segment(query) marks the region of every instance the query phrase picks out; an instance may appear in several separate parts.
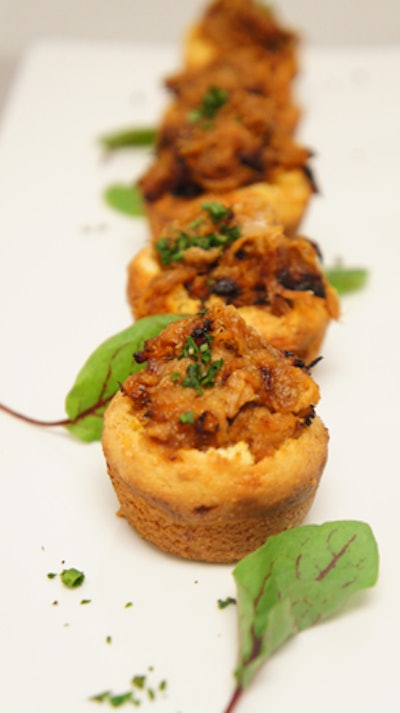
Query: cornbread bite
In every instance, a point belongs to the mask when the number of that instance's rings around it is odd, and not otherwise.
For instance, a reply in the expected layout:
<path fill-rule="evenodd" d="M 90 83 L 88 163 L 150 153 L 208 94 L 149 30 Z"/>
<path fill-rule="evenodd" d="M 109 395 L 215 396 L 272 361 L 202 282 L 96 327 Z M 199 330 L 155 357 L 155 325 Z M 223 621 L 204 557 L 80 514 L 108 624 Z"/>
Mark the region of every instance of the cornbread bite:
<path fill-rule="evenodd" d="M 298 71 L 298 59 L 297 55 L 298 41 L 296 33 L 282 25 L 271 7 L 252 0 L 216 0 L 208 5 L 198 22 L 192 26 L 187 34 L 185 45 L 185 64 L 190 67 L 204 67 L 219 58 L 236 52 L 244 47 L 259 47 L 263 52 L 263 63 L 272 69 L 281 83 L 289 83 Z"/>
<path fill-rule="evenodd" d="M 189 46 L 203 44 L 213 49 L 206 62 L 188 61 L 181 71 L 166 79 L 166 85 L 173 97 L 160 122 L 153 160 L 138 181 L 144 201 L 146 213 L 151 229 L 155 235 L 170 220 L 182 217 L 188 204 L 198 196 L 207 197 L 209 193 L 224 194 L 258 184 L 263 187 L 266 202 L 275 210 L 278 219 L 289 233 L 295 234 L 316 187 L 310 166 L 311 150 L 296 140 L 294 134 L 301 111 L 292 98 L 291 81 L 296 71 L 297 37 L 281 27 L 270 10 L 251 0 L 217 0 L 206 9 Z"/>
<path fill-rule="evenodd" d="M 159 237 L 136 254 L 128 268 L 127 296 L 135 318 L 162 313 L 193 314 L 205 307 L 228 304 L 234 305 L 247 323 L 257 329 L 264 338 L 276 347 L 294 352 L 308 363 L 317 357 L 330 321 L 339 316 L 338 296 L 325 277 L 316 245 L 304 237 L 288 238 L 260 197 L 256 192 L 229 205 L 226 201 L 217 199 L 192 206 L 192 213 L 186 222 L 173 221 Z"/>
<path fill-rule="evenodd" d="M 238 560 L 262 544 L 269 535 L 300 524 L 312 504 L 327 457 L 328 433 L 315 411 L 320 392 L 303 361 L 269 346 L 256 331 L 248 327 L 233 306 L 219 306 L 172 324 L 156 337 L 147 341 L 143 350 L 135 355 L 136 362 L 145 364 L 144 368 L 129 377 L 113 399 L 104 416 L 103 447 L 109 474 L 120 503 L 120 512 L 140 535 L 165 551 L 184 558 L 213 562 L 230 562 Z"/>
<path fill-rule="evenodd" d="M 155 234 L 167 221 L 181 216 L 194 198 L 212 193 L 224 194 L 255 184 L 263 186 L 265 199 L 289 232 L 295 232 L 302 218 L 315 188 L 309 163 L 311 152 L 305 147 L 296 142 L 291 133 L 279 119 L 279 112 L 270 98 L 239 88 L 230 91 L 212 85 L 204 95 L 198 107 L 190 110 L 179 102 L 166 111 L 160 130 L 154 159 L 138 180 L 151 228 Z"/>
<path fill-rule="evenodd" d="M 271 172 L 268 182 L 257 182 L 232 190 L 220 192 L 219 196 L 228 202 L 256 194 L 264 201 L 265 207 L 273 211 L 277 221 L 281 223 L 287 235 L 295 235 L 305 214 L 315 189 L 312 177 L 304 169 L 295 169 L 288 171 L 277 169 Z M 185 221 L 187 215 L 191 214 L 193 205 L 199 205 L 214 198 L 216 191 L 209 190 L 193 196 L 180 196 L 168 191 L 156 199 L 145 198 L 145 211 L 151 234 L 156 236 L 163 232 L 168 224 L 175 220 Z"/>
<path fill-rule="evenodd" d="M 215 89 L 229 97 L 233 104 L 242 105 L 252 102 L 253 122 L 257 111 L 261 115 L 258 120 L 262 130 L 267 130 L 271 134 L 278 129 L 283 134 L 292 134 L 297 125 L 301 113 L 298 105 L 294 102 L 290 86 L 277 82 L 275 74 L 263 61 L 263 52 L 257 47 L 251 48 L 245 47 L 204 67 L 198 68 L 186 68 L 165 79 L 165 85 L 172 96 L 172 100 L 163 118 L 158 137 L 158 145 L 164 146 L 175 139 L 188 117 L 194 123 L 200 112 L 212 111 L 211 103 L 219 98 L 215 93 Z"/>

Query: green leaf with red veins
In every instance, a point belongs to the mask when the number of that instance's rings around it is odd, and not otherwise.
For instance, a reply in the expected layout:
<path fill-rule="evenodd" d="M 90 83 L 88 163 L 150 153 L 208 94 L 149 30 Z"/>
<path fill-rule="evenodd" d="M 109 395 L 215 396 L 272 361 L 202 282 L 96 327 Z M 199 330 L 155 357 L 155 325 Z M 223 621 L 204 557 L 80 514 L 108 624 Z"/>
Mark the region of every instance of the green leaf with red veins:
<path fill-rule="evenodd" d="M 233 573 L 237 585 L 240 647 L 238 664 L 235 674 L 237 685 L 234 698 L 246 687 L 264 661 L 291 636 L 327 618 L 339 610 L 355 591 L 374 586 L 378 575 L 378 548 L 370 527 L 364 523 L 356 521 L 339 521 L 322 524 L 298 527 L 269 538 L 265 545 L 239 562 Z"/>
<path fill-rule="evenodd" d="M 74 384 L 66 397 L 65 408 L 70 421 L 67 425 L 68 430 L 79 439 L 86 442 L 100 440 L 102 431 L 103 414 L 111 399 L 128 376 L 144 367 L 135 362 L 133 358 L 134 353 L 143 349 L 144 342 L 148 339 L 157 335 L 171 322 L 182 319 L 181 315 L 166 314 L 146 317 L 137 321 L 126 329 L 111 337 L 101 344 L 90 356 L 78 374 Z"/>

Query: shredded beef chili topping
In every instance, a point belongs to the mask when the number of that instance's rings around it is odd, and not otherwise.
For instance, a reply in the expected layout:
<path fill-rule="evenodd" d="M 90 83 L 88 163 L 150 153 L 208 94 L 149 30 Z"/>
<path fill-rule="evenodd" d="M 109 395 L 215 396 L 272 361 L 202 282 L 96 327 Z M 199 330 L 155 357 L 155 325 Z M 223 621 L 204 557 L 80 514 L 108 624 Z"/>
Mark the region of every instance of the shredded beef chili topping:
<path fill-rule="evenodd" d="M 167 457 L 175 457 L 177 449 L 196 448 L 202 450 L 210 448 L 225 448 L 240 441 L 246 442 L 256 461 L 270 454 L 288 438 L 297 438 L 311 422 L 314 415 L 314 405 L 319 399 L 318 388 L 301 361 L 266 344 L 256 332 L 248 327 L 233 307 L 215 307 L 202 314 L 173 323 L 158 336 L 147 341 L 142 351 L 135 355 L 137 362 L 146 364 L 145 368 L 129 377 L 122 387 L 123 394 L 131 400 L 132 410 L 143 424 L 146 436 L 165 448 Z"/>

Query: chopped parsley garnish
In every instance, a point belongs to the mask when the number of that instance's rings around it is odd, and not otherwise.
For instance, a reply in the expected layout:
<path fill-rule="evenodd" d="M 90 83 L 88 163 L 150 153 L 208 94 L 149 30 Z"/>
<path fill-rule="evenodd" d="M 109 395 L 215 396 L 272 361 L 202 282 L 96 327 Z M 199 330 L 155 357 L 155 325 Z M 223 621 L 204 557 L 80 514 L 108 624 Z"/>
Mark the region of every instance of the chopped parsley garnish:
<path fill-rule="evenodd" d="M 130 682 L 131 688 L 122 693 L 116 694 L 109 690 L 103 691 L 90 697 L 89 700 L 99 703 L 107 703 L 114 708 L 121 707 L 128 704 L 138 707 L 144 702 L 144 695 L 151 701 L 155 700 L 157 691 L 161 693 L 165 691 L 167 687 L 166 679 L 162 679 L 158 684 L 152 685 L 148 682 L 148 676 L 140 674 L 132 677 Z M 153 671 L 152 667 L 149 667 L 148 671 Z"/>
<path fill-rule="evenodd" d="M 184 411 L 179 417 L 179 421 L 184 424 L 189 424 L 189 425 L 193 424 L 195 420 L 195 416 L 194 412 L 190 411 Z"/>
<path fill-rule="evenodd" d="M 227 102 L 229 94 L 227 90 L 217 86 L 211 85 L 206 93 L 203 97 L 201 104 L 196 108 L 189 112 L 188 117 L 189 122 L 194 123 L 203 120 L 210 120 L 214 118 L 221 107 Z"/>
<path fill-rule="evenodd" d="M 236 604 L 237 600 L 235 598 L 228 596 L 230 597 L 228 597 L 224 599 L 218 599 L 217 605 L 218 604 L 218 609 L 223 609 L 229 606 L 229 605 Z"/>
<path fill-rule="evenodd" d="M 222 220 L 231 216 L 231 209 L 216 201 L 207 201 L 202 204 L 202 209 L 207 211 L 214 222 L 218 222 Z"/>
<path fill-rule="evenodd" d="M 126 692 L 121 694 L 113 695 L 109 697 L 109 701 L 112 707 L 118 707 L 123 705 L 128 702 L 133 702 L 133 694 L 130 690 Z"/>
<path fill-rule="evenodd" d="M 92 701 L 99 702 L 103 702 L 110 699 L 111 693 L 110 691 L 104 691 L 100 693 L 92 696 L 91 696 L 90 700 Z"/>
<path fill-rule="evenodd" d="M 174 262 L 178 262 L 182 261 L 186 250 L 193 247 L 197 247 L 203 250 L 209 250 L 213 248 L 219 248 L 221 251 L 241 236 L 240 226 L 232 225 L 231 221 L 233 216 L 231 209 L 215 201 L 209 201 L 202 205 L 203 210 L 208 213 L 208 215 L 216 229 L 201 234 L 200 229 L 203 224 L 204 220 L 198 219 L 190 223 L 187 230 L 178 230 L 175 236 L 163 236 L 157 241 L 155 246 L 162 264 L 167 266 Z"/>
<path fill-rule="evenodd" d="M 131 682 L 133 686 L 140 689 L 144 689 L 146 682 L 146 676 L 144 675 L 136 675 L 132 678 Z"/>
<path fill-rule="evenodd" d="M 66 587 L 70 588 L 76 588 L 82 585 L 84 581 L 85 577 L 84 573 L 74 568 L 68 568 L 70 569 L 63 570 L 60 575 L 61 580 Z"/>
<path fill-rule="evenodd" d="M 215 375 L 221 368 L 223 364 L 223 358 L 210 363 L 207 367 L 203 367 L 198 361 L 189 365 L 187 369 L 187 375 L 182 382 L 182 386 L 188 388 L 194 388 L 199 394 L 203 394 L 203 389 L 212 387 L 215 383 Z"/>
<path fill-rule="evenodd" d="M 206 325 L 207 319 L 198 335 L 195 329 L 192 334 L 187 337 L 184 343 L 182 352 L 179 356 L 180 359 L 189 357 L 192 361 L 187 367 L 186 373 L 181 382 L 179 372 L 173 372 L 171 376 L 171 381 L 180 382 L 183 387 L 188 388 L 194 388 L 200 396 L 205 388 L 209 388 L 215 385 L 215 375 L 221 368 L 224 362 L 223 359 L 212 361 L 211 349 L 212 337 L 208 330 L 210 325 Z M 194 415 L 189 412 L 184 412 L 180 417 L 181 423 L 194 423 Z M 192 421 L 186 420 L 192 418 Z"/>

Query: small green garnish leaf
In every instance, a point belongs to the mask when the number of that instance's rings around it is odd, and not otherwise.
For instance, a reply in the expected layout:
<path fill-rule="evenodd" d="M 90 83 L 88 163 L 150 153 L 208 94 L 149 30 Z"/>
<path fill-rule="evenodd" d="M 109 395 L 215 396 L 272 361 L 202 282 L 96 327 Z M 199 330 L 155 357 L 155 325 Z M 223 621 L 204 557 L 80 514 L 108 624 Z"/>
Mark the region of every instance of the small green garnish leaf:
<path fill-rule="evenodd" d="M 196 108 L 189 112 L 188 117 L 189 122 L 194 123 L 201 120 L 209 120 L 214 118 L 219 110 L 226 102 L 229 96 L 228 91 L 220 87 L 211 85 L 203 97 L 201 104 Z"/>
<path fill-rule="evenodd" d="M 212 361 L 207 367 L 203 367 L 199 362 L 194 362 L 187 367 L 187 375 L 182 382 L 182 386 L 186 388 L 194 388 L 200 396 L 203 392 L 203 388 L 210 388 L 214 386 L 216 373 L 220 370 L 223 365 L 223 359 Z"/>
<path fill-rule="evenodd" d="M 116 708 L 128 704 L 138 707 L 145 701 L 144 695 L 153 702 L 156 698 L 156 691 L 161 692 L 165 691 L 167 687 L 167 681 L 164 679 L 154 686 L 150 686 L 145 675 L 140 674 L 132 677 L 130 683 L 131 689 L 119 694 L 115 694 L 109 690 L 93 695 L 88 700 L 103 703 L 107 703 L 112 707 Z M 149 671 L 154 670 L 150 666 Z"/>
<path fill-rule="evenodd" d="M 236 604 L 237 602 L 236 598 L 230 597 L 230 596 L 223 599 L 218 599 L 217 604 L 219 609 L 223 609 L 229 606 L 230 605 Z"/>
<path fill-rule="evenodd" d="M 103 416 L 105 409 L 112 398 L 128 375 L 144 367 L 133 362 L 133 354 L 142 349 L 146 340 L 157 335 L 169 324 L 182 318 L 180 315 L 167 315 L 149 316 L 139 320 L 132 325 L 103 342 L 90 356 L 78 374 L 74 384 L 66 398 L 65 406 L 70 422 L 67 426 L 68 430 L 76 437 L 86 443 L 101 439 Z"/>
<path fill-rule="evenodd" d="M 109 697 L 109 701 L 111 706 L 116 708 L 121 706 L 128 702 L 132 701 L 133 695 L 131 691 L 127 691 L 127 692 L 120 694 L 112 695 Z"/>
<path fill-rule="evenodd" d="M 195 415 L 193 411 L 186 411 L 181 414 L 180 413 L 179 419 L 180 423 L 192 425 L 194 423 L 195 419 Z"/>
<path fill-rule="evenodd" d="M 47 578 L 49 579 L 53 579 L 57 577 L 57 574 L 53 572 L 49 572 L 48 574 L 47 572 Z"/>
<path fill-rule="evenodd" d="M 60 577 L 62 582 L 66 587 L 71 588 L 78 588 L 83 584 L 85 577 L 84 573 L 80 571 L 75 568 L 71 568 L 64 570 L 60 573 Z"/>
<path fill-rule="evenodd" d="M 370 527 L 364 523 L 356 521 L 337 521 L 317 526 L 313 525 L 298 527 L 269 538 L 265 545 L 239 562 L 233 573 L 237 584 L 240 646 L 236 675 L 237 687 L 227 711 L 233 711 L 233 705 L 266 659 L 291 636 L 325 619 L 338 611 L 355 591 L 374 586 L 378 576 L 378 548 Z"/>
<path fill-rule="evenodd" d="M 157 131 L 154 127 L 136 127 L 121 130 L 101 136 L 99 140 L 100 144 L 108 151 L 113 151 L 124 148 L 131 147 L 145 147 L 154 145 L 156 139 Z"/>
<path fill-rule="evenodd" d="M 104 198 L 107 204 L 114 210 L 125 215 L 136 217 L 143 217 L 145 213 L 144 204 L 141 192 L 137 184 L 131 185 L 114 184 L 108 187 L 104 193 Z"/>
<path fill-rule="evenodd" d="M 111 691 L 104 691 L 98 694 L 95 694 L 91 696 L 89 700 L 97 702 L 103 702 L 108 701 L 111 695 Z"/>
<path fill-rule="evenodd" d="M 132 679 L 132 685 L 137 688 L 142 689 L 144 689 L 146 682 L 146 676 L 144 675 L 135 675 Z"/>
<path fill-rule="evenodd" d="M 347 268 L 339 263 L 325 270 L 326 277 L 331 285 L 336 289 L 339 294 L 344 294 L 362 289 L 366 284 L 368 277 L 368 271 L 364 268 Z"/>
<path fill-rule="evenodd" d="M 215 201 L 209 201 L 202 205 L 203 211 L 207 212 L 214 225 L 210 232 L 201 232 L 202 223 L 201 216 L 189 224 L 186 230 L 179 230 L 173 235 L 166 235 L 159 238 L 155 245 L 161 263 L 165 266 L 182 261 L 186 250 L 196 247 L 206 251 L 216 247 L 221 252 L 241 236 L 241 231 L 239 226 L 232 224 L 232 213 L 230 209 Z"/>
<path fill-rule="evenodd" d="M 207 211 L 214 222 L 218 223 L 220 221 L 230 216 L 231 214 L 231 209 L 216 201 L 207 201 L 201 204 L 202 209 Z"/>

